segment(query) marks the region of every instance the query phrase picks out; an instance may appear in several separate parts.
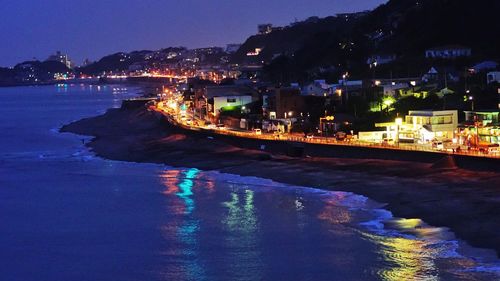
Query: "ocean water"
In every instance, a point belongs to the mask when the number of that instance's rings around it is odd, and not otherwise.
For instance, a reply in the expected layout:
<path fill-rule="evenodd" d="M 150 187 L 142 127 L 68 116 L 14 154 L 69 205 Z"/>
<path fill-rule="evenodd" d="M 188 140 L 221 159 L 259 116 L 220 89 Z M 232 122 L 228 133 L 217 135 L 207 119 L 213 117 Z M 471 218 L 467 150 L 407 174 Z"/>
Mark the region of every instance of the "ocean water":
<path fill-rule="evenodd" d="M 118 162 L 97 158 L 83 146 L 88 137 L 59 133 L 58 128 L 65 123 L 104 112 L 107 108 L 119 106 L 122 99 L 133 96 L 140 89 L 123 86 L 108 86 L 58 85 L 37 87 L 0 88 L 0 280 L 10 281 L 75 280 L 352 280 L 500 280 L 500 264 L 492 251 L 475 249 L 460 241 L 448 230 L 427 225 L 419 219 L 397 219 L 380 204 L 365 197 L 350 193 L 325 191 L 307 187 L 290 186 L 264 179 L 225 174 L 215 171 L 202 171 L 192 168 L 173 168 L 160 165 Z"/>

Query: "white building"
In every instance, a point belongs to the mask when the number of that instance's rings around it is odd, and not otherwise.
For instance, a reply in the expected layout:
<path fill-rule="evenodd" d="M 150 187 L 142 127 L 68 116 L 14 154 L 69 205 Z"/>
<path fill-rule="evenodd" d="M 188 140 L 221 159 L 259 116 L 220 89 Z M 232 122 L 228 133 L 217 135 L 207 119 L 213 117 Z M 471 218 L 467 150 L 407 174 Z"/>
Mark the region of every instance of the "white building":
<path fill-rule="evenodd" d="M 303 95 L 320 96 L 324 96 L 332 94 L 334 90 L 333 89 L 334 85 L 330 84 L 327 84 L 325 80 L 315 80 L 315 81 L 303 87 L 302 90 L 301 94 Z"/>
<path fill-rule="evenodd" d="M 50 55 L 47 59 L 46 61 L 57 61 L 62 63 L 67 66 L 66 67 L 71 69 L 74 65 L 72 61 L 70 59 L 67 54 L 63 54 L 59 51 L 57 51 L 56 54 Z"/>
<path fill-rule="evenodd" d="M 467 47 L 459 46 L 444 46 L 440 47 L 433 48 L 426 50 L 425 54 L 426 58 L 439 58 L 450 59 L 460 57 L 466 57 L 471 56 L 471 49 Z"/>
<path fill-rule="evenodd" d="M 225 110 L 234 110 L 235 108 L 242 107 L 251 103 L 252 103 L 252 96 L 248 95 L 245 95 L 241 96 L 226 96 L 214 97 L 213 99 L 213 103 L 209 102 L 208 107 L 209 112 L 210 112 L 215 116 L 219 114 L 221 112 Z"/>
<path fill-rule="evenodd" d="M 414 131 L 418 131 L 417 139 L 423 142 L 428 142 L 434 139 L 453 139 L 454 133 L 458 126 L 458 110 L 442 110 L 440 111 L 410 111 L 408 116 L 406 116 L 405 123 Z"/>
<path fill-rule="evenodd" d="M 398 57 L 394 54 L 376 54 L 378 55 L 374 55 L 369 58 L 368 58 L 366 63 L 369 65 L 381 65 L 389 63 L 395 60 Z"/>
<path fill-rule="evenodd" d="M 251 88 L 242 86 L 232 85 L 228 85 L 226 86 L 207 86 L 203 92 L 203 97 L 207 102 L 207 111 L 214 117 L 219 115 L 221 111 L 228 110 L 233 110 L 238 107 L 242 107 L 249 104 L 258 99 L 258 92 Z"/>
<path fill-rule="evenodd" d="M 385 127 L 386 129 L 385 133 L 383 134 L 384 138 L 398 142 L 417 143 L 428 143 L 434 140 L 452 140 L 458 125 L 458 110 L 444 110 L 440 111 L 424 110 L 419 111 L 410 111 L 406 118 L 398 118 L 393 122 L 375 124 L 376 127 Z M 371 138 L 380 136 L 380 134 L 376 135 L 365 131 L 362 135 L 360 132 L 360 138 L 362 141 L 362 137 Z"/>
<path fill-rule="evenodd" d="M 389 96 L 396 97 L 399 92 L 399 90 L 406 89 L 410 88 L 409 87 L 408 83 L 401 83 L 391 82 L 393 83 L 382 85 L 380 86 L 383 87 L 384 96 Z"/>

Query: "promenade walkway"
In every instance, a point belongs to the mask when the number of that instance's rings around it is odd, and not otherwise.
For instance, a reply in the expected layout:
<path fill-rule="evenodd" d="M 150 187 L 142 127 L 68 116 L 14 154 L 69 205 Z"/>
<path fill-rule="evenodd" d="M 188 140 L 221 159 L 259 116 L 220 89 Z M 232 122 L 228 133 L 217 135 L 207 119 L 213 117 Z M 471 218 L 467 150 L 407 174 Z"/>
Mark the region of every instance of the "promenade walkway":
<path fill-rule="evenodd" d="M 210 128 L 206 126 L 196 125 L 193 122 L 189 125 L 184 121 L 176 117 L 177 114 L 170 109 L 164 108 L 152 107 L 151 109 L 162 114 L 173 124 L 188 130 L 199 131 L 206 131 L 215 134 L 226 135 L 246 138 L 259 139 L 271 141 L 287 141 L 301 143 L 307 143 L 325 145 L 349 146 L 381 149 L 429 152 L 447 155 L 463 155 L 477 157 L 495 158 L 500 160 L 500 152 L 488 153 L 484 153 L 477 150 L 472 150 L 462 149 L 459 151 L 433 149 L 430 145 L 412 144 L 403 143 L 397 144 L 390 144 L 367 142 L 350 139 L 352 140 L 339 141 L 334 138 L 324 137 L 318 137 L 308 138 L 304 137 L 300 134 L 275 134 L 267 133 L 257 134 L 250 131 L 232 130 L 228 128 Z"/>

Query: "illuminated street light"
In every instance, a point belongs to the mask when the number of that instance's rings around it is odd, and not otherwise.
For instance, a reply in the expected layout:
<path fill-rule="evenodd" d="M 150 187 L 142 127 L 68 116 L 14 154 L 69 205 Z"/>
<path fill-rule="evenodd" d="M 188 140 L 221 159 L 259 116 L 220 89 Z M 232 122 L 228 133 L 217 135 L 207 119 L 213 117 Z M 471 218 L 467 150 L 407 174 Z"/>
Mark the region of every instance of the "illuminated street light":
<path fill-rule="evenodd" d="M 395 121 L 396 126 L 396 130 L 395 141 L 398 145 L 399 147 L 399 141 L 400 141 L 399 139 L 400 127 L 403 123 L 403 119 L 401 118 L 396 118 Z"/>
<path fill-rule="evenodd" d="M 474 97 L 473 96 L 469 96 L 468 98 L 470 102 L 471 100 L 471 110 L 474 111 Z"/>
<path fill-rule="evenodd" d="M 390 107 L 391 105 L 395 103 L 395 99 L 393 97 L 387 96 L 389 97 L 385 97 L 383 100 L 383 104 L 387 106 L 385 107 Z"/>

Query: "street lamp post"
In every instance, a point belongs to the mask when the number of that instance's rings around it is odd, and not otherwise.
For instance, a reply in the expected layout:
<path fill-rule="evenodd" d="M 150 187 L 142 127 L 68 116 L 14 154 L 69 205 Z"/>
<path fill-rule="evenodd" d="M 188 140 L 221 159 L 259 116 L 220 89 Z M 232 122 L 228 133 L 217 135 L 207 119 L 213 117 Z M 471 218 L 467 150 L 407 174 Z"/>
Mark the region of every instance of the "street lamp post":
<path fill-rule="evenodd" d="M 345 100 L 347 104 L 347 102 L 349 97 L 348 96 L 348 90 L 347 79 L 349 76 L 348 72 L 346 72 L 346 73 L 342 75 L 344 87 L 345 87 Z"/>
<path fill-rule="evenodd" d="M 395 141 L 399 147 L 400 138 L 399 140 L 400 125 L 401 126 L 403 122 L 403 119 L 401 118 L 397 118 L 395 119 L 396 127 L 396 132 Z"/>
<path fill-rule="evenodd" d="M 471 100 L 471 111 L 474 111 L 474 97 L 473 96 L 469 96 L 468 98 L 470 102 Z M 468 92 L 469 94 L 469 91 Z"/>
<path fill-rule="evenodd" d="M 287 117 L 287 112 L 285 112 L 285 121 L 287 124 L 288 133 L 290 133 L 291 129 L 292 122 L 291 119 L 288 120 Z M 294 112 L 290 111 L 288 113 L 288 118 L 290 118 L 292 117 L 293 113 Z"/>

